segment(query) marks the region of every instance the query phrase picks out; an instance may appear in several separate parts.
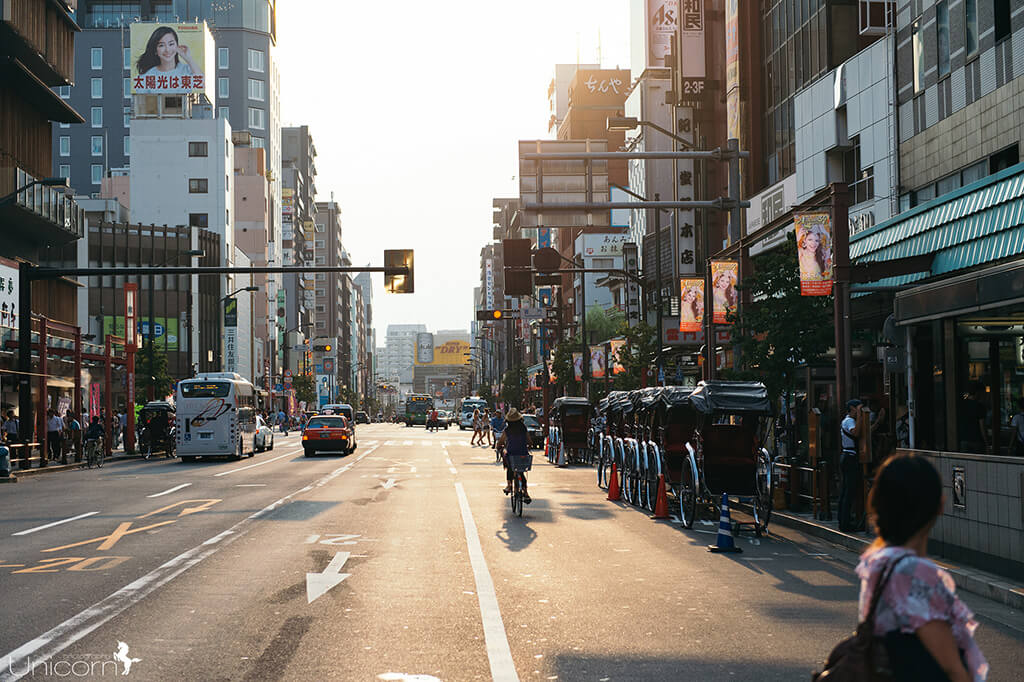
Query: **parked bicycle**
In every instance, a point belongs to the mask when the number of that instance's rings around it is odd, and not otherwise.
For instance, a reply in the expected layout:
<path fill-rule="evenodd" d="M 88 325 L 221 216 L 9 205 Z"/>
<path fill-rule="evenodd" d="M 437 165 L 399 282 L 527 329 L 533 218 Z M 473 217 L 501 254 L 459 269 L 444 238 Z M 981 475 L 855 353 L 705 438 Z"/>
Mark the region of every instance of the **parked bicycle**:
<path fill-rule="evenodd" d="M 103 437 L 97 438 L 90 438 L 85 441 L 84 449 L 85 453 L 85 462 L 88 469 L 94 466 L 98 468 L 102 467 L 104 459 Z"/>

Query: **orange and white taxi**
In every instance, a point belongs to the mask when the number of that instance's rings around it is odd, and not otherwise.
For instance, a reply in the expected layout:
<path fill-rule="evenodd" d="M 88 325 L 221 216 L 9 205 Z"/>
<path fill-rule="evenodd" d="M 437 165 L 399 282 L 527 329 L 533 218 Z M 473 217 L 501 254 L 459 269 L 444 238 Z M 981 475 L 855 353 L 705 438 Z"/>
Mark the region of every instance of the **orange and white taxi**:
<path fill-rule="evenodd" d="M 310 418 L 305 427 L 302 437 L 304 452 L 307 457 L 323 451 L 339 452 L 343 454 L 348 454 L 355 450 L 355 443 L 352 431 L 347 419 L 341 415 L 317 415 Z"/>

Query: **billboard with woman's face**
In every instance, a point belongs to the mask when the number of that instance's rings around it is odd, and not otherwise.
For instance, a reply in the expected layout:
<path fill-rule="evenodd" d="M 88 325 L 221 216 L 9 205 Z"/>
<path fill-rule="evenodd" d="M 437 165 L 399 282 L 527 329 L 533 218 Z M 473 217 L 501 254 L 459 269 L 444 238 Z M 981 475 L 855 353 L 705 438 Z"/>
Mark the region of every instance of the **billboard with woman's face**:
<path fill-rule="evenodd" d="M 191 24 L 133 23 L 130 29 L 130 74 L 133 94 L 153 94 L 180 95 L 196 92 L 208 92 L 208 74 L 213 74 L 213 62 L 214 46 L 212 37 L 205 23 Z"/>
<path fill-rule="evenodd" d="M 702 328 L 704 309 L 704 280 L 699 278 L 680 279 L 681 302 L 680 309 L 680 332 L 700 332 Z"/>
<path fill-rule="evenodd" d="M 590 372 L 592 378 L 597 379 L 601 379 L 605 378 L 607 360 L 604 345 L 589 346 L 591 368 Z"/>
<path fill-rule="evenodd" d="M 579 352 L 572 353 L 574 377 L 575 381 L 581 381 L 583 376 L 583 354 Z"/>
<path fill-rule="evenodd" d="M 627 352 L 625 339 L 613 339 L 610 341 L 609 364 L 613 374 L 620 374 L 626 371 L 622 363 L 622 357 Z"/>
<path fill-rule="evenodd" d="M 794 220 L 800 272 L 801 296 L 823 296 L 831 294 L 833 277 L 832 244 L 830 217 L 829 213 L 809 213 L 796 215 Z"/>
<path fill-rule="evenodd" d="M 738 280 L 739 266 L 738 261 L 711 261 L 711 278 L 713 310 L 713 323 L 718 324 L 726 324 L 728 314 L 735 311 L 737 305 L 738 297 L 736 286 Z"/>

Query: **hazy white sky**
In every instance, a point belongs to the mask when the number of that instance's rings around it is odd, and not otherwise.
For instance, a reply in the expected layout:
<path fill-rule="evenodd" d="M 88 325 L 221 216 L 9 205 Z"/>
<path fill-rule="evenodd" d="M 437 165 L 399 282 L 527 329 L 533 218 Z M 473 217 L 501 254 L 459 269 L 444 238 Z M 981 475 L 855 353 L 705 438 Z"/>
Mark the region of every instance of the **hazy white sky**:
<path fill-rule="evenodd" d="M 491 198 L 518 196 L 516 140 L 547 138 L 547 89 L 556 63 L 596 63 L 599 41 L 603 66 L 628 68 L 628 0 L 395 0 L 385 3 L 350 0 L 287 0 L 278 3 L 278 61 L 280 69 L 283 125 L 309 125 L 317 148 L 318 200 L 327 200 L 332 192 L 342 208 L 343 240 L 355 263 L 381 265 L 384 248 L 415 248 L 415 295 L 384 295 L 382 274 L 374 278 L 374 325 L 382 345 L 387 324 L 424 323 L 430 329 L 468 329 L 472 314 L 472 289 L 479 284 L 479 249 L 491 239 Z"/>

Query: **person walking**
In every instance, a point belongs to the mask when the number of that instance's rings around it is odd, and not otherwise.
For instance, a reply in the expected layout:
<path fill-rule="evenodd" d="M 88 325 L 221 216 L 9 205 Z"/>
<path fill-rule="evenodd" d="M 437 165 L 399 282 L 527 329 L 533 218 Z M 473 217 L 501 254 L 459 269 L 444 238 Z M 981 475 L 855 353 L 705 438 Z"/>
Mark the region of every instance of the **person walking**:
<path fill-rule="evenodd" d="M 82 429 L 81 424 L 69 409 L 65 416 L 65 422 L 66 432 L 69 437 L 68 450 L 74 450 L 75 462 L 81 462 L 82 458 Z M 63 453 L 62 463 L 67 465 L 67 450 Z"/>
<path fill-rule="evenodd" d="M 47 411 L 46 429 L 47 431 L 47 453 L 42 453 L 41 466 L 47 466 L 48 459 L 55 461 L 60 457 L 62 444 L 62 439 L 61 435 L 64 427 L 63 421 L 52 408 Z"/>
<path fill-rule="evenodd" d="M 838 525 L 840 531 L 848 532 L 854 529 L 851 520 L 851 515 L 855 500 L 860 493 L 861 473 L 858 450 L 858 442 L 861 437 L 860 424 L 857 418 L 863 404 L 859 399 L 852 399 L 847 402 L 847 415 L 842 421 L 840 427 L 840 437 L 841 445 L 840 462 L 841 486 L 838 507 Z"/>
<path fill-rule="evenodd" d="M 482 438 L 483 436 L 481 428 L 482 419 L 480 409 L 476 407 L 473 412 L 472 421 L 473 431 L 473 435 L 471 438 L 470 445 L 482 444 Z"/>
<path fill-rule="evenodd" d="M 913 453 L 901 453 L 889 457 L 878 470 L 868 501 L 869 517 L 879 536 L 862 556 L 856 571 L 860 579 L 859 622 L 865 622 L 879 584 L 883 580 L 874 615 L 874 635 L 884 641 L 894 679 L 906 682 L 949 680 L 953 682 L 980 682 L 987 678 L 990 666 L 973 638 L 978 625 L 971 611 L 956 595 L 954 581 L 948 573 L 926 557 L 928 537 L 943 509 L 943 488 L 939 473 L 927 459 Z"/>

